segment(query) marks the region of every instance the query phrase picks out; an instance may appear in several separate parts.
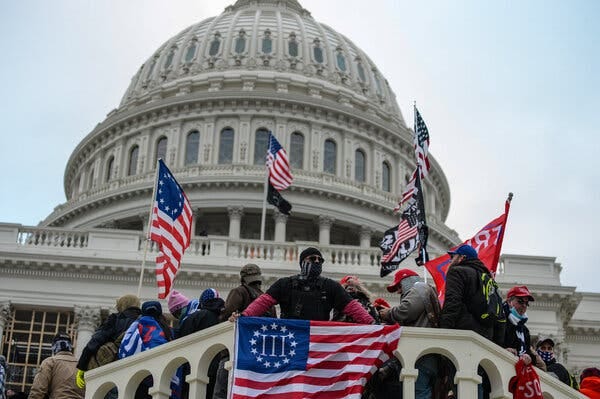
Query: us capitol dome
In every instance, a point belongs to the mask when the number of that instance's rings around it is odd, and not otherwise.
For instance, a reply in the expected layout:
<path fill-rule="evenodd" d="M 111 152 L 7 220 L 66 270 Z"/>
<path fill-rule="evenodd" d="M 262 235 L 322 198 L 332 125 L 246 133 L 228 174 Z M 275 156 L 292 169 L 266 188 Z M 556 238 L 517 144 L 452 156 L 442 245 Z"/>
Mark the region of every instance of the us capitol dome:
<path fill-rule="evenodd" d="M 289 242 L 318 240 L 319 244 L 377 246 L 383 232 L 398 222 L 392 211 L 414 167 L 413 133 L 405 122 L 389 84 L 373 61 L 347 37 L 314 19 L 297 1 L 257 1 L 239 0 L 220 15 L 192 25 L 164 43 L 139 67 L 120 103 L 74 150 L 65 169 L 64 186 L 67 200 L 41 223 L 45 226 L 79 228 L 102 227 L 141 230 L 146 226 L 157 158 L 163 158 L 185 190 L 195 211 L 196 233 L 246 239 L 259 239 L 268 134 L 271 130 L 289 155 L 295 182 L 282 194 L 294 206 L 290 218 L 277 213 L 269 206 L 265 239 Z M 434 250 L 444 249 L 458 241 L 457 234 L 444 225 L 450 206 L 450 188 L 440 166 L 435 161 L 424 188 Z"/>
<path fill-rule="evenodd" d="M 324 274 L 336 280 L 349 273 L 358 276 L 373 293 L 396 305 L 399 297 L 384 290 L 391 278 L 379 278 L 380 242 L 384 231 L 399 223 L 393 210 L 415 167 L 412 123 L 405 120 L 385 76 L 369 56 L 344 35 L 315 20 L 296 0 L 239 0 L 216 16 L 203 20 L 167 40 L 136 70 L 117 107 L 76 146 L 67 163 L 64 176 L 65 201 L 36 227 L 0 222 L 0 353 L 6 356 L 12 376 L 6 388 L 28 391 L 40 362 L 49 355 L 52 339 L 58 330 L 71 334 L 78 355 L 100 323 L 113 309 L 115 297 L 137 290 L 144 258 L 146 270 L 140 283 L 142 300 L 155 299 L 158 291 L 153 271 L 156 245 L 145 248 L 157 159 L 163 158 L 188 196 L 194 212 L 192 237 L 173 287 L 192 299 L 209 287 L 218 289 L 224 298 L 239 282 L 239 268 L 249 262 L 262 267 L 265 289 L 279 277 L 298 273 L 298 253 L 309 246 L 319 246 L 325 258 Z M 497 279 L 504 294 L 514 285 L 527 284 L 536 298 L 528 312 L 531 333 L 553 337 L 560 360 L 574 371 L 591 365 L 600 355 L 600 294 L 584 293 L 560 283 L 561 266 L 553 256 L 503 255 Z M 423 183 L 429 233 L 428 249 L 432 258 L 463 241 L 445 223 L 450 207 L 450 187 L 442 169 L 430 153 L 431 169 Z M 267 205 L 265 240 L 259 239 L 266 178 L 265 158 L 269 131 L 273 133 L 289 155 L 294 181 L 281 195 L 294 206 L 289 217 Z M 400 265 L 424 273 L 410 258 Z M 492 355 L 509 370 L 513 366 L 499 355 Z M 172 362 L 159 356 L 156 367 Z M 428 337 L 434 346 L 441 340 Z"/>

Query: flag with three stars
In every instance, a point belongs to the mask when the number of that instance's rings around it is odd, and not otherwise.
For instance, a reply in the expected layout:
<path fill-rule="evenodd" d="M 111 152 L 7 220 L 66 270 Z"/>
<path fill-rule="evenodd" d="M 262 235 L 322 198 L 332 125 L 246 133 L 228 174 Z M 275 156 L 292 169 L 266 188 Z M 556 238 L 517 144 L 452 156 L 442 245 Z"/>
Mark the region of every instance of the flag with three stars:
<path fill-rule="evenodd" d="M 155 194 L 150 231 L 150 239 L 158 243 L 159 253 L 156 259 L 156 276 L 158 288 L 158 298 L 163 299 L 168 296 L 185 250 L 190 245 L 192 218 L 192 208 L 186 195 L 163 161 L 159 159 Z"/>
<path fill-rule="evenodd" d="M 310 398 L 360 398 L 365 384 L 370 376 L 387 360 L 391 357 L 398 344 L 401 328 L 397 325 L 365 325 L 336 322 L 279 319 L 256 317 L 240 317 L 237 321 L 233 378 L 232 399 L 240 399 L 266 397 L 275 399 Z"/>

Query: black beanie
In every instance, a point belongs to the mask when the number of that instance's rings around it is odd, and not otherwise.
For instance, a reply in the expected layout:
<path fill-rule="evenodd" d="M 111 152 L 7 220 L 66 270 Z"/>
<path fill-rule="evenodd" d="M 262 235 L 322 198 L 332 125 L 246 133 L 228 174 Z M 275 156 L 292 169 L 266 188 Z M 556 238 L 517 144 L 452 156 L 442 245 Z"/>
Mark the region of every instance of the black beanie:
<path fill-rule="evenodd" d="M 302 265 L 302 261 L 307 257 L 313 255 L 317 255 L 322 258 L 324 258 L 323 257 L 320 251 L 316 248 L 312 247 L 309 247 L 304 250 L 301 253 L 299 257 L 299 261 L 300 265 Z"/>
<path fill-rule="evenodd" d="M 151 317 L 158 318 L 163 313 L 161 304 L 157 301 L 147 301 L 142 304 L 142 315 L 149 316 L 153 316 Z"/>
<path fill-rule="evenodd" d="M 71 339 L 67 334 L 63 333 L 59 333 L 53 338 L 52 349 L 52 353 L 55 354 L 59 352 L 66 351 L 71 352 L 73 351 Z"/>

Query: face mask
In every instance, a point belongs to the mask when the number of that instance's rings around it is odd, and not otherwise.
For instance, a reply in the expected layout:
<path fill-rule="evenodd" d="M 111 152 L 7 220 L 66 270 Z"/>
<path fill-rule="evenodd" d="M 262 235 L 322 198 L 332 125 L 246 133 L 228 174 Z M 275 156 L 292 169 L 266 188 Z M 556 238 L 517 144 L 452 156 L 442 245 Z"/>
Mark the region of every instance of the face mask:
<path fill-rule="evenodd" d="M 539 354 L 543 361 L 547 363 L 548 362 L 552 361 L 554 358 L 554 353 L 552 352 L 539 350 L 538 348 L 537 353 Z"/>
<path fill-rule="evenodd" d="M 322 262 L 313 262 L 306 260 L 301 265 L 301 270 L 300 274 L 302 278 L 309 279 L 316 278 L 321 274 L 322 270 Z"/>
<path fill-rule="evenodd" d="M 529 318 L 525 315 L 527 314 L 521 315 L 519 314 L 514 307 L 510 309 L 512 310 L 511 311 L 510 315 L 517 319 L 517 321 L 521 322 L 525 323 L 528 319 Z"/>

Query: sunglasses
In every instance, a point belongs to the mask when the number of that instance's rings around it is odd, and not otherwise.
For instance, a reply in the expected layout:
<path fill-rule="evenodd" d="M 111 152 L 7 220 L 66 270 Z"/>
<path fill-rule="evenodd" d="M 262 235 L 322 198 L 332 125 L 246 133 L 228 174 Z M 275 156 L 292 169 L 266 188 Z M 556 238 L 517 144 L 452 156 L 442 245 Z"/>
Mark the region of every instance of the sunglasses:
<path fill-rule="evenodd" d="M 515 300 L 521 305 L 523 305 L 527 307 L 529 306 L 529 301 L 524 299 L 518 298 Z"/>

